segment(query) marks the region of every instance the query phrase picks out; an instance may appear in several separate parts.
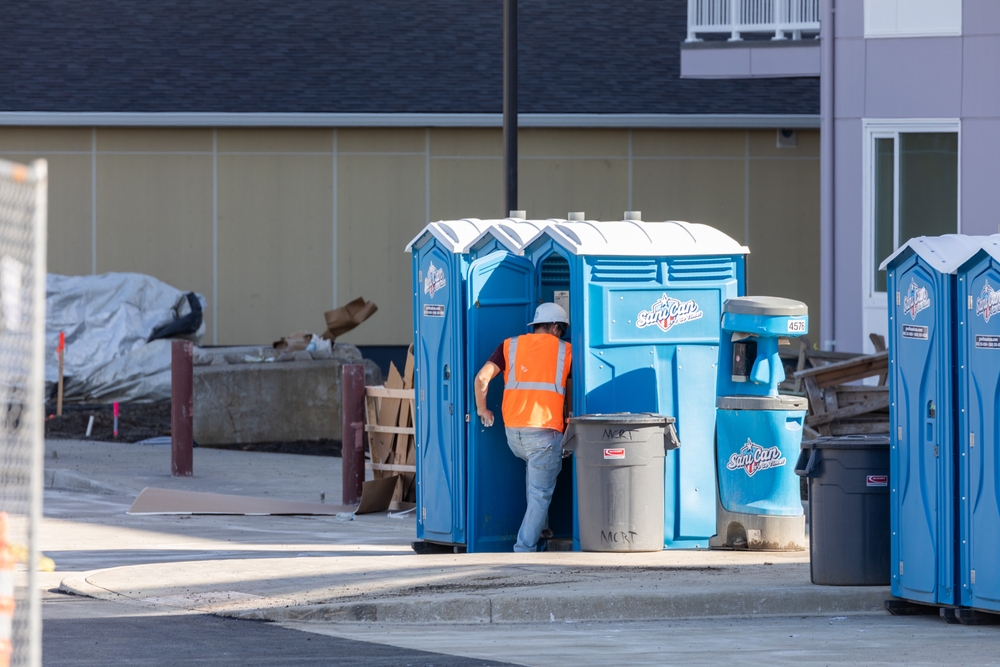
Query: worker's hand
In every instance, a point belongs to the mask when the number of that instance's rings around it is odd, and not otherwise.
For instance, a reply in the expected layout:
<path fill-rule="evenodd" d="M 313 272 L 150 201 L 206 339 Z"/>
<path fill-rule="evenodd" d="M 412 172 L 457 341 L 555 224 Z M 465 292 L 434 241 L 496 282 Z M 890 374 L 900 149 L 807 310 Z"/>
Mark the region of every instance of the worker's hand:
<path fill-rule="evenodd" d="M 478 415 L 484 427 L 491 427 L 494 423 L 494 415 L 491 410 L 488 409 L 478 410 Z"/>

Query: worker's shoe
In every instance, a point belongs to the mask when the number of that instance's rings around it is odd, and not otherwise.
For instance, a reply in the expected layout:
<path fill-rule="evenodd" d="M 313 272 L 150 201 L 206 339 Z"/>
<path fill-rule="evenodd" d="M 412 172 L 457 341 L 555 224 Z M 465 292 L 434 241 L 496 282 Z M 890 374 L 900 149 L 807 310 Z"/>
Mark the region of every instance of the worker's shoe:
<path fill-rule="evenodd" d="M 554 538 L 554 532 L 549 528 L 547 527 L 542 530 L 540 535 L 540 539 L 544 540 L 548 540 Z"/>

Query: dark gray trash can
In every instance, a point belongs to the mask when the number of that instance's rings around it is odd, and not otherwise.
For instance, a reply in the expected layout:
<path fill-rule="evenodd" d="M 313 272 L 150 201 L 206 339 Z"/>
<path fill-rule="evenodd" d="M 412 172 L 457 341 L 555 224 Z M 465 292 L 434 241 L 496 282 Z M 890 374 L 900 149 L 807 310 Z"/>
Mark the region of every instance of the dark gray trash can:
<path fill-rule="evenodd" d="M 828 585 L 890 585 L 890 536 L 889 435 L 852 435 L 825 437 L 803 443 L 795 473 L 808 478 L 811 581 L 815 584 Z"/>
<path fill-rule="evenodd" d="M 661 551 L 664 543 L 664 457 L 666 451 L 679 446 L 673 418 L 649 413 L 588 414 L 570 419 L 563 441 L 563 449 L 574 454 L 574 471 L 576 504 L 574 535 L 582 551 L 619 552 Z"/>

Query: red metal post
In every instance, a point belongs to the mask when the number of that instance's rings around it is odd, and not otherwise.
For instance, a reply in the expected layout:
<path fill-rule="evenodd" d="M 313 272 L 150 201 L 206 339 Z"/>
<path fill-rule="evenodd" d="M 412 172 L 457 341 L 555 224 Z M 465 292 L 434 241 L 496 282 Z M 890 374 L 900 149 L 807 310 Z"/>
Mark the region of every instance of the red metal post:
<path fill-rule="evenodd" d="M 365 383 L 364 365 L 348 364 L 342 366 L 342 503 L 347 506 L 360 503 L 365 473 L 364 442 L 363 437 L 364 419 Z"/>
<path fill-rule="evenodd" d="M 171 419 L 171 463 L 173 476 L 193 476 L 193 344 L 189 341 L 176 340 L 172 342 L 171 387 L 172 400 Z"/>

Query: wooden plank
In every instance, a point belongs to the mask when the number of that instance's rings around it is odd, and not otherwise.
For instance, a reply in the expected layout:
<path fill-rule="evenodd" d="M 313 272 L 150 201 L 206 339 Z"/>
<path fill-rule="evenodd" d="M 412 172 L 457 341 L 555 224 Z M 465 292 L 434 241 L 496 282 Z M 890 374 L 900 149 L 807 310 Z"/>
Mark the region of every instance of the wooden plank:
<path fill-rule="evenodd" d="M 417 468 L 413 465 L 402 465 L 366 462 L 365 468 L 376 471 L 386 471 L 408 473 L 415 473 Z"/>
<path fill-rule="evenodd" d="M 875 399 L 875 400 L 838 409 L 834 411 L 828 411 L 824 414 L 820 415 L 814 415 L 807 417 L 806 423 L 811 426 L 817 426 L 827 424 L 844 418 L 862 414 L 887 407 L 889 404 L 889 395 Z"/>
<path fill-rule="evenodd" d="M 808 340 L 804 338 L 799 340 L 799 350 L 796 368 L 796 373 L 803 371 L 805 368 L 807 360 Z M 801 379 L 793 375 L 795 378 L 793 390 L 797 392 L 801 390 Z"/>
<path fill-rule="evenodd" d="M 822 394 L 817 386 L 814 378 L 810 377 L 806 377 L 803 381 L 804 387 L 809 403 L 809 409 L 813 415 L 822 415 L 826 413 L 825 405 Z M 817 429 L 820 435 L 831 435 L 829 428 L 821 426 Z"/>
<path fill-rule="evenodd" d="M 884 352 L 873 355 L 869 355 L 852 360 L 833 364 L 820 368 L 808 369 L 804 371 L 795 373 L 795 377 L 803 379 L 809 377 L 814 378 L 818 387 L 823 388 L 839 385 L 877 375 L 888 369 L 888 352 Z"/>
<path fill-rule="evenodd" d="M 888 387 L 850 386 L 848 387 L 842 386 L 827 388 L 825 391 L 836 393 L 839 407 L 844 407 L 855 404 L 868 402 L 888 395 Z"/>
<path fill-rule="evenodd" d="M 365 432 L 373 433 L 399 435 L 414 435 L 414 427 L 383 426 L 377 425 L 365 425 Z"/>
<path fill-rule="evenodd" d="M 884 387 L 869 385 L 843 385 L 835 387 L 835 388 L 839 395 L 842 395 L 852 393 L 886 393 L 889 391 L 888 387 Z"/>
<path fill-rule="evenodd" d="M 876 434 L 889 434 L 890 430 L 890 425 L 888 420 L 883 421 L 863 422 L 839 422 L 830 424 L 832 434 L 836 436 L 845 435 Z"/>
<path fill-rule="evenodd" d="M 381 386 L 366 386 L 366 396 L 376 398 L 387 398 L 407 400 L 414 400 L 414 391 L 412 388 L 408 389 L 391 389 Z"/>
<path fill-rule="evenodd" d="M 398 427 L 407 429 L 396 437 L 394 446 L 392 463 L 396 465 L 405 465 L 407 461 L 407 452 L 413 439 L 414 429 L 410 427 L 413 404 L 413 398 L 401 402 L 398 423 Z M 413 391 L 413 383 L 415 362 L 412 344 L 408 350 L 403 376 L 404 388 Z M 405 475 L 401 475 L 391 500 L 402 501 L 411 480 Z"/>
<path fill-rule="evenodd" d="M 386 463 L 390 461 L 395 434 L 391 432 L 379 431 L 370 437 L 372 461 L 376 463 Z M 378 408 L 377 423 L 369 426 L 389 427 L 396 428 L 401 400 L 393 398 L 383 398 L 379 400 Z M 404 384 L 402 378 L 394 364 L 390 362 L 389 374 L 385 384 L 386 389 L 404 389 Z M 384 477 L 381 471 L 376 471 L 376 477 Z"/>

